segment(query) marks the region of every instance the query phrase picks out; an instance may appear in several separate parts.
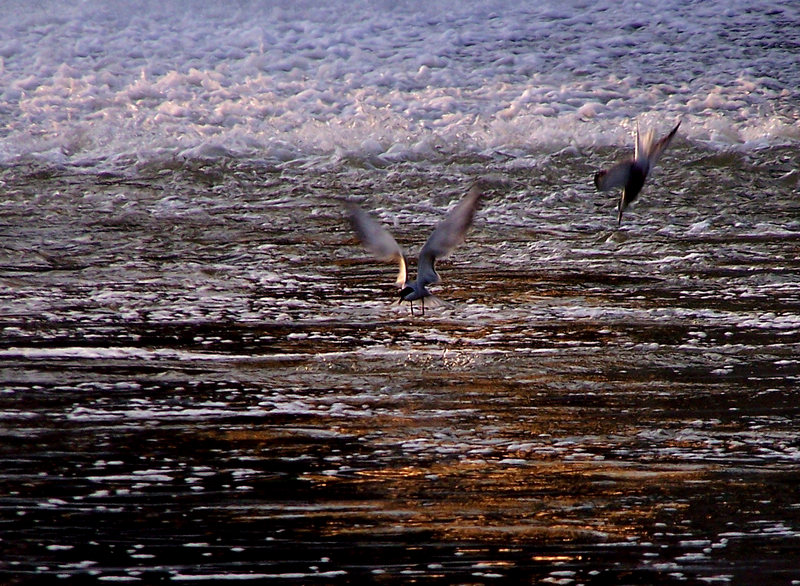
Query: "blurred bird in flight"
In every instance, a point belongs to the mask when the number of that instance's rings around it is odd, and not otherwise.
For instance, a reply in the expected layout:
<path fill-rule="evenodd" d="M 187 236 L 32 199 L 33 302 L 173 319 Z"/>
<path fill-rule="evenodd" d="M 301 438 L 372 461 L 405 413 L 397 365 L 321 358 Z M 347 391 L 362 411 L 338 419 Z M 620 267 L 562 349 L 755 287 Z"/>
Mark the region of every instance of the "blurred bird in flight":
<path fill-rule="evenodd" d="M 478 180 L 455 207 L 435 228 L 419 253 L 416 280 L 411 281 L 408 276 L 406 259 L 402 249 L 388 230 L 379 223 L 363 209 L 353 202 L 345 202 L 350 223 L 364 247 L 380 260 L 397 262 L 399 266 L 396 284 L 400 289 L 398 302 L 407 301 L 411 304 L 411 312 L 413 316 L 413 301 L 420 300 L 423 316 L 426 297 L 435 304 L 442 304 L 440 300 L 431 294 L 427 287 L 442 280 L 435 269 L 435 262 L 448 256 L 458 245 L 462 243 L 471 224 L 483 193 L 482 182 Z"/>
<path fill-rule="evenodd" d="M 618 207 L 618 228 L 621 224 L 621 220 L 624 210 L 637 198 L 642 189 L 649 174 L 660 156 L 670 143 L 680 126 L 680 120 L 669 134 L 656 141 L 654 130 L 650 129 L 642 141 L 637 121 L 635 149 L 633 158 L 618 163 L 606 170 L 599 171 L 594 177 L 595 186 L 598 190 L 603 191 L 622 187 L 622 192 Z"/>

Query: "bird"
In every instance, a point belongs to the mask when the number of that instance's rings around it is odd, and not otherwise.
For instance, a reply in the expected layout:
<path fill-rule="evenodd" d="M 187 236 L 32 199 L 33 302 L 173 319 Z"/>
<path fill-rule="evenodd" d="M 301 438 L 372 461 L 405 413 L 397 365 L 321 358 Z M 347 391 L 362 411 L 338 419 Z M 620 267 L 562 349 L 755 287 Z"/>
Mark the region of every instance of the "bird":
<path fill-rule="evenodd" d="M 428 298 L 435 303 L 442 303 L 426 288 L 430 285 L 440 282 L 441 279 L 435 268 L 436 261 L 446 257 L 460 244 L 464 241 L 467 232 L 472 223 L 479 203 L 483 195 L 482 183 L 478 181 L 472 185 L 469 191 L 448 215 L 438 223 L 419 253 L 417 267 L 417 277 L 413 282 L 408 276 L 406 256 L 390 232 L 363 209 L 352 201 L 344 202 L 348 214 L 348 218 L 362 245 L 378 259 L 398 263 L 398 272 L 395 283 L 400 290 L 398 302 L 409 301 L 413 316 L 413 301 L 420 300 L 422 316 L 425 309 L 425 299 Z"/>
<path fill-rule="evenodd" d="M 670 143 L 675 135 L 681 123 L 680 120 L 668 134 L 657 141 L 654 132 L 651 128 L 642 141 L 637 120 L 635 150 L 633 158 L 619 162 L 608 169 L 597 172 L 594 176 L 594 182 L 598 191 L 604 191 L 616 188 L 622 187 L 622 192 L 618 206 L 618 227 L 620 226 L 624 210 L 637 198 L 642 189 L 649 174 L 660 156 Z"/>

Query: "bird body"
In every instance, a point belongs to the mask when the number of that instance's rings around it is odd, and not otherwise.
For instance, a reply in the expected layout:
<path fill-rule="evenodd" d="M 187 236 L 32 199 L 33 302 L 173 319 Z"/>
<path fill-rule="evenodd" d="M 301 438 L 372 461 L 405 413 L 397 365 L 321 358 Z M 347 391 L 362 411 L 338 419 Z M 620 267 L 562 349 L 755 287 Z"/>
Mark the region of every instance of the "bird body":
<path fill-rule="evenodd" d="M 618 226 L 620 225 L 624 210 L 637 198 L 643 188 L 647 178 L 658 159 L 674 137 L 680 125 L 680 120 L 675 127 L 663 138 L 656 140 L 655 133 L 651 128 L 642 140 L 637 122 L 635 149 L 633 158 L 618 163 L 606 170 L 595 173 L 594 180 L 596 188 L 601 191 L 622 187 L 622 192 L 618 206 Z"/>
<path fill-rule="evenodd" d="M 477 182 L 456 206 L 435 228 L 421 250 L 418 258 L 417 277 L 412 282 L 408 276 L 405 255 L 391 233 L 355 203 L 346 202 L 349 220 L 361 243 L 380 260 L 397 262 L 399 266 L 396 284 L 400 289 L 399 296 L 401 302 L 421 300 L 424 314 L 424 298 L 433 297 L 427 286 L 440 282 L 441 279 L 435 268 L 436 260 L 446 258 L 465 239 L 466 233 L 471 225 L 479 202 L 483 194 L 482 188 Z"/>

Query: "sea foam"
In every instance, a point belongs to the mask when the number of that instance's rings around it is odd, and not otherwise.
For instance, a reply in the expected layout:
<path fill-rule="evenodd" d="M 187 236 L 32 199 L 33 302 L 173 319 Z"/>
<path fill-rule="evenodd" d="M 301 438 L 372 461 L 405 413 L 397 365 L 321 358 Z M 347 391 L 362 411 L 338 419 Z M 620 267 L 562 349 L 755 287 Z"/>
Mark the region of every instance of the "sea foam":
<path fill-rule="evenodd" d="M 333 0 L 324 4 L 243 1 L 217 6 L 185 2 L 142 2 L 133 11 L 127 3 L 90 0 L 79 3 L 48 1 L 33 4 L 11 0 L 0 28 L 0 110 L 5 121 L 0 133 L 0 163 L 33 157 L 55 163 L 116 166 L 161 160 L 241 157 L 274 162 L 363 159 L 375 164 L 457 155 L 629 144 L 634 119 L 663 128 L 681 118 L 683 137 L 718 148 L 752 149 L 800 141 L 798 88 L 800 79 L 790 41 L 800 38 L 798 6 L 776 2 L 707 2 L 688 9 L 675 0 L 654 5 L 604 1 L 566 7 L 557 1 L 528 4 L 412 0 L 402 3 Z"/>

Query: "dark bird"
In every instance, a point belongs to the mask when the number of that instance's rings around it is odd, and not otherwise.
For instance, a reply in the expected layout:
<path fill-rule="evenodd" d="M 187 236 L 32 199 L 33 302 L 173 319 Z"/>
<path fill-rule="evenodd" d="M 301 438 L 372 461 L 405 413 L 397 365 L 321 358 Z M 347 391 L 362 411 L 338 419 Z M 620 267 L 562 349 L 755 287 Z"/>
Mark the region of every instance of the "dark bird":
<path fill-rule="evenodd" d="M 447 257 L 456 247 L 464 241 L 467 231 L 471 225 L 479 202 L 484 193 L 478 181 L 457 205 L 434 229 L 419 254 L 416 280 L 412 281 L 407 277 L 407 263 L 403 251 L 389 231 L 359 206 L 351 202 L 345 202 L 350 222 L 363 246 L 380 260 L 397 262 L 399 266 L 396 284 L 400 289 L 398 302 L 420 300 L 424 316 L 425 298 L 429 298 L 437 303 L 441 302 L 426 289 L 428 285 L 438 283 L 441 279 L 435 268 L 436 260 Z M 413 316 L 413 302 L 410 308 Z"/>
<path fill-rule="evenodd" d="M 597 172 L 594 177 L 595 187 L 601 191 L 622 187 L 622 192 L 618 207 L 618 226 L 620 225 L 624 210 L 636 199 L 641 191 L 650 172 L 675 135 L 680 125 L 680 120 L 669 134 L 656 141 L 654 132 L 651 128 L 642 141 L 637 121 L 635 150 L 634 158 L 620 162 L 608 169 Z"/>

